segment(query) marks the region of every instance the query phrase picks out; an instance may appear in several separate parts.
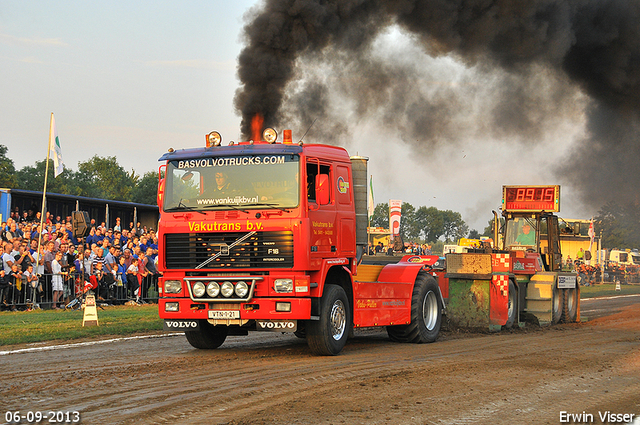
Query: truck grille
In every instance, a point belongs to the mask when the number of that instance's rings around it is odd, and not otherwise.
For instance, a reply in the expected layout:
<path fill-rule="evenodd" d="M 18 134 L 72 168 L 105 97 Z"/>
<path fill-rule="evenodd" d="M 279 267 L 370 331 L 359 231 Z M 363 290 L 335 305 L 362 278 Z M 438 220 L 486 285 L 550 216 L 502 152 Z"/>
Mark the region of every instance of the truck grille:
<path fill-rule="evenodd" d="M 202 270 L 225 268 L 293 268 L 293 233 L 289 231 L 277 231 L 275 232 L 256 232 L 241 243 L 229 248 L 235 242 L 248 234 L 246 232 L 208 233 L 165 234 L 166 249 L 165 256 L 167 269 L 194 269 L 218 253 L 222 254 L 202 267 Z"/>

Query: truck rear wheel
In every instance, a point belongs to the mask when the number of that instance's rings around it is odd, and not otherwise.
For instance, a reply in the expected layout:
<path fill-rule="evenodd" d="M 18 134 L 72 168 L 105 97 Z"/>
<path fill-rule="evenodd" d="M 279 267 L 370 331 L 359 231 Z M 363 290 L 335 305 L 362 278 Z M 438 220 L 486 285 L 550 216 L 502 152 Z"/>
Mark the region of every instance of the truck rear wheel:
<path fill-rule="evenodd" d="M 228 334 L 228 328 L 223 326 L 214 326 L 205 320 L 199 320 L 199 330 L 185 332 L 186 339 L 194 348 L 203 349 L 215 349 L 223 344 Z"/>
<path fill-rule="evenodd" d="M 434 278 L 426 273 L 419 272 L 414 287 L 411 304 L 411 323 L 407 325 L 387 326 L 387 333 L 392 341 L 400 342 L 423 343 L 433 342 L 437 339 L 440 329 L 442 321 L 442 305 L 438 286 Z"/>
<path fill-rule="evenodd" d="M 507 321 L 504 326 L 509 329 L 512 328 L 517 318 L 518 308 L 518 298 L 517 294 L 516 287 L 512 280 L 509 280 L 508 295 L 508 316 Z"/>
<path fill-rule="evenodd" d="M 569 323 L 576 322 L 577 318 L 578 307 L 579 297 L 579 288 L 576 284 L 576 288 L 564 289 L 563 292 L 563 307 L 562 318 L 561 320 L 565 323 Z"/>
<path fill-rule="evenodd" d="M 320 305 L 320 320 L 307 322 L 306 327 L 306 333 L 308 346 L 315 354 L 322 355 L 338 355 L 344 347 L 346 343 L 349 332 L 348 328 L 351 321 L 351 315 L 347 296 L 343 288 L 337 285 L 329 284 L 325 286 Z"/>

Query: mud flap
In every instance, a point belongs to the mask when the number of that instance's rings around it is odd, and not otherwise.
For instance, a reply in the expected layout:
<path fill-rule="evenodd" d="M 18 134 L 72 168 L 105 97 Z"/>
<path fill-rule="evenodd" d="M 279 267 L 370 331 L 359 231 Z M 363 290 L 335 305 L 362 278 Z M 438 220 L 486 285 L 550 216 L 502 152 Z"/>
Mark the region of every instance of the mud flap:
<path fill-rule="evenodd" d="M 508 273 L 503 274 L 493 274 L 490 289 L 490 324 L 500 327 L 506 324 L 508 319 L 508 299 L 509 277 Z"/>
<path fill-rule="evenodd" d="M 475 328 L 488 326 L 490 323 L 490 280 L 478 280 L 450 278 L 449 283 L 449 301 L 447 307 L 447 318 L 452 325 L 459 327 Z"/>

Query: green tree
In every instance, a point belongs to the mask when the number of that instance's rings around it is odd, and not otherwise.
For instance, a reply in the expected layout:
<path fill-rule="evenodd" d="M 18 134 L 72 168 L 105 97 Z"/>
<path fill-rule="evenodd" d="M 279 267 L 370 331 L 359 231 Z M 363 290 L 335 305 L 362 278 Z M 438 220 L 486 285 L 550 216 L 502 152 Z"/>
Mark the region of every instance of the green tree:
<path fill-rule="evenodd" d="M 401 215 L 399 233 L 405 241 L 414 240 L 420 237 L 420 230 L 415 226 L 414 221 L 415 208 L 409 203 L 403 201 L 401 208 Z"/>
<path fill-rule="evenodd" d="M 143 176 L 137 183 L 132 190 L 131 195 L 132 201 L 134 202 L 146 204 L 155 205 L 157 201 L 158 173 L 156 172 L 146 172 Z"/>
<path fill-rule="evenodd" d="M 65 167 L 63 171 L 58 177 L 54 177 L 55 172 L 53 159 L 49 159 L 49 164 L 47 182 L 47 192 L 76 195 L 81 195 L 78 187 L 75 173 Z M 46 167 L 46 159 L 40 161 L 36 161 L 33 166 L 26 166 L 16 172 L 17 187 L 21 189 L 38 191 L 42 191 L 44 186 L 44 179 Z"/>
<path fill-rule="evenodd" d="M 443 235 L 447 241 L 455 241 L 465 236 L 468 232 L 468 227 L 462 218 L 460 213 L 449 210 L 445 210 L 447 211 L 443 211 L 443 216 L 444 228 Z"/>
<path fill-rule="evenodd" d="M 416 239 L 419 235 L 419 231 L 417 234 L 413 221 L 413 217 L 416 209 L 409 203 L 403 202 L 401 208 L 401 216 L 399 233 L 404 240 Z M 378 227 L 389 228 L 389 203 L 381 203 L 376 205 L 370 224 L 373 227 Z"/>
<path fill-rule="evenodd" d="M 139 178 L 134 172 L 127 173 L 123 167 L 118 164 L 115 157 L 100 157 L 96 155 L 87 161 L 79 163 L 78 182 L 84 195 L 92 197 L 124 201 L 131 201 L 132 191 Z"/>
<path fill-rule="evenodd" d="M 388 203 L 380 203 L 375 206 L 374 211 L 370 223 L 370 227 L 376 227 L 389 228 L 389 207 Z"/>
<path fill-rule="evenodd" d="M 623 249 L 640 247 L 640 216 L 638 212 L 640 206 L 637 202 L 623 203 L 618 203 L 610 201 L 601 208 L 595 218 L 595 229 L 597 234 L 602 230 L 603 242 L 603 246 L 610 249 L 617 248 Z"/>
<path fill-rule="evenodd" d="M 8 149 L 5 145 L 0 145 L 0 187 L 5 188 L 15 188 L 17 184 L 16 173 L 15 167 L 13 161 L 6 156 Z"/>
<path fill-rule="evenodd" d="M 444 234 L 444 223 L 442 213 L 441 211 L 434 207 L 421 206 L 415 213 L 414 220 L 421 230 L 421 234 L 426 242 L 435 242 Z"/>
<path fill-rule="evenodd" d="M 402 215 L 400 223 L 400 234 L 405 241 L 422 239 L 429 243 L 434 243 L 444 236 L 447 240 L 456 240 L 465 236 L 468 231 L 468 227 L 459 213 L 451 211 L 441 211 L 434 207 L 430 207 L 422 206 L 417 209 L 409 203 L 403 202 L 402 207 Z M 370 226 L 389 228 L 389 207 L 387 203 L 376 205 Z"/>

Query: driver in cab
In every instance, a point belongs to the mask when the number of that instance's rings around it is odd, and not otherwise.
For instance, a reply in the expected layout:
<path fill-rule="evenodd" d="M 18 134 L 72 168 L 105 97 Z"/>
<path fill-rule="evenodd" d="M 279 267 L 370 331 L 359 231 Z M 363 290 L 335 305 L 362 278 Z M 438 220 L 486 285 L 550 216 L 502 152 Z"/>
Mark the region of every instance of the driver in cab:
<path fill-rule="evenodd" d="M 215 184 L 211 187 L 204 191 L 203 195 L 211 197 L 217 197 L 229 195 L 236 192 L 235 190 L 229 181 L 227 173 L 223 172 L 217 171 L 214 176 L 215 180 Z"/>
<path fill-rule="evenodd" d="M 522 233 L 519 234 L 516 240 L 516 243 L 522 245 L 531 245 L 531 246 L 535 245 L 535 232 L 531 232 L 531 226 L 525 223 L 522 228 Z"/>

